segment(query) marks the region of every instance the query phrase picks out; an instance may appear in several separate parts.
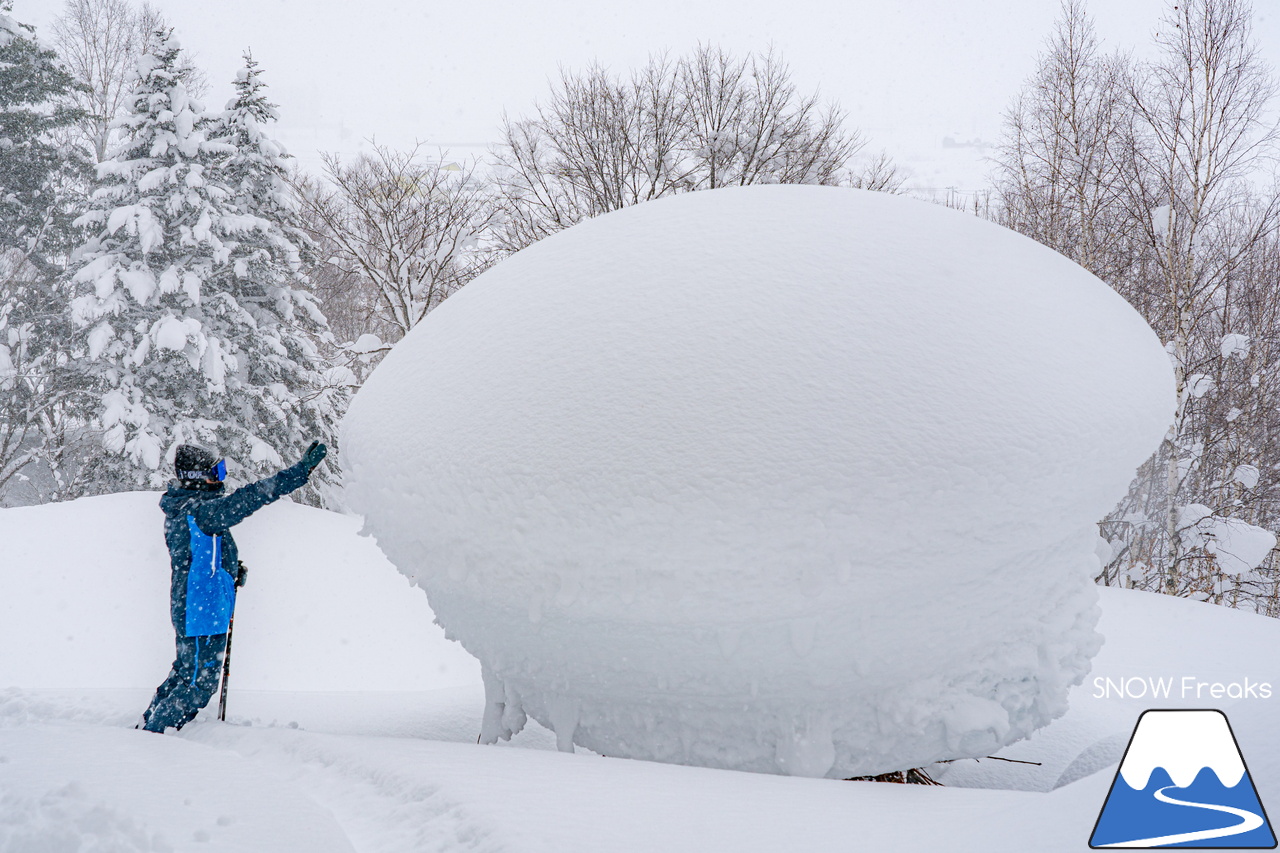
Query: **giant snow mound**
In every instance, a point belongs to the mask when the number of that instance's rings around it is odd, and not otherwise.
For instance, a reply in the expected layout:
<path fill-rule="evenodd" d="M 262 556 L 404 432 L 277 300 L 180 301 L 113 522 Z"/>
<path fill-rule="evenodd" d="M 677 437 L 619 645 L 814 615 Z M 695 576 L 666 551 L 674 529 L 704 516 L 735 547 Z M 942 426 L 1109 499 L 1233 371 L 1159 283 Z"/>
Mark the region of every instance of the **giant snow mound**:
<path fill-rule="evenodd" d="M 836 188 L 771 186 L 688 194 L 610 213 L 543 240 L 487 272 L 435 311 L 394 349 L 354 400 L 343 432 L 351 500 L 393 563 L 426 589 L 439 621 L 484 664 L 488 699 L 484 738 L 507 736 L 531 715 L 571 743 L 616 756 L 801 775 L 851 776 L 992 752 L 1064 713 L 1068 686 L 1080 682 L 1096 649 L 1095 522 L 1112 507 L 1172 419 L 1173 397 L 1169 364 L 1154 333 L 1120 297 L 1077 265 L 1030 240 L 971 216 L 904 198 Z"/>

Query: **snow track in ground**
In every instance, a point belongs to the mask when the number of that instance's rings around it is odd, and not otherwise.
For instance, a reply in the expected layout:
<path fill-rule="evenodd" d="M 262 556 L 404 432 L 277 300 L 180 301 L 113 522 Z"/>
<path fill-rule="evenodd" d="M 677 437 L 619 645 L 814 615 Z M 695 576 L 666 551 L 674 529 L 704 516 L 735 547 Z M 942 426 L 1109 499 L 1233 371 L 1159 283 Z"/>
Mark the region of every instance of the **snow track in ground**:
<path fill-rule="evenodd" d="M 854 838 L 866 849 L 907 851 L 966 850 L 978 851 L 1075 850 L 1082 838 L 1071 837 L 1072 827 L 1092 822 L 1088 810 L 1105 795 L 1108 779 L 1097 777 L 1055 794 L 914 787 L 799 779 L 552 752 L 382 738 L 356 738 L 291 731 L 247 729 L 213 724 L 193 727 L 183 737 L 233 752 L 272 773 L 283 773 L 332 811 L 359 853 L 418 851 L 510 851 L 514 853 L 593 853 L 597 851 L 697 853 L 713 850 L 756 851 L 845 849 Z M 981 838 L 987 823 L 1000 827 L 1000 839 Z M 1054 848 L 1044 837 L 1069 837 L 1073 843 Z"/>
<path fill-rule="evenodd" d="M 216 851 L 226 853 L 297 850 L 312 853 L 352 853 L 353 849 L 334 817 L 303 790 L 266 767 L 253 765 L 230 751 L 209 748 L 186 738 L 159 737 L 133 729 L 77 724 L 41 724 L 0 729 L 0 851 L 47 853 L 58 851 Z"/>
<path fill-rule="evenodd" d="M 423 742 L 388 739 L 366 739 L 288 731 L 209 724 L 192 726 L 182 738 L 237 754 L 264 771 L 280 773 L 331 811 L 358 853 L 399 853 L 403 851 L 501 851 L 509 848 L 493 839 L 493 828 L 475 819 L 464 805 L 450 798 L 432 774 L 436 763 L 422 753 Z"/>

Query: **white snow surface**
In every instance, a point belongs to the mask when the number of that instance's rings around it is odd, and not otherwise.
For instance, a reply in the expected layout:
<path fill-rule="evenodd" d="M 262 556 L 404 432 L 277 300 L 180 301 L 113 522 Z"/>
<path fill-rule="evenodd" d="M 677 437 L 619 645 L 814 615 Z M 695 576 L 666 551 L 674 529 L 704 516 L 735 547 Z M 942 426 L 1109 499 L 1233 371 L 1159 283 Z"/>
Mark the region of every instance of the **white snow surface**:
<path fill-rule="evenodd" d="M 233 530 L 242 559 L 249 568 L 248 582 L 238 597 L 233 647 L 234 685 L 246 690 L 421 690 L 472 684 L 479 678 L 477 663 L 456 644 L 446 642 L 426 601 L 392 568 L 370 539 L 355 536 L 359 520 L 283 500 L 264 508 Z M 0 511 L 0 589 L 0 668 L 0 688 L 156 688 L 166 675 L 175 653 L 169 606 L 170 569 L 158 493 L 136 492 Z"/>
<path fill-rule="evenodd" d="M 4 637 L 0 661 L 0 850 L 27 853 L 74 851 L 239 853 L 481 851 L 520 853 L 696 853 L 730 850 L 748 853 L 849 848 L 915 853 L 1061 853 L 1083 850 L 1139 713 L 1150 707 L 1205 707 L 1193 692 L 1171 698 L 1096 699 L 1095 679 L 1195 677 L 1205 682 L 1279 682 L 1280 621 L 1195 602 L 1126 590 L 1102 589 L 1100 631 L 1108 638 L 1086 683 L 1072 690 L 1068 714 L 999 754 L 1035 764 L 970 759 L 929 768 L 947 787 L 935 788 L 792 778 L 553 753 L 555 738 L 535 724 L 499 747 L 475 745 L 484 703 L 478 665 L 451 673 L 400 668 L 400 686 L 385 663 L 444 662 L 459 649 L 436 631 L 423 632 L 425 603 L 345 517 L 280 503 L 263 511 L 240 539 L 254 567 L 241 607 L 254 595 L 275 617 L 236 637 L 235 659 L 278 678 L 305 668 L 303 683 L 244 682 L 242 665 L 234 667 L 227 724 L 215 722 L 209 710 L 175 737 L 131 730 L 154 685 L 138 688 L 131 656 L 167 666 L 172 640 L 152 633 L 157 618 L 167 626 L 164 575 L 151 495 L 119 495 L 28 509 L 0 510 L 0 538 L 17 558 L 0 560 Z M 1273 698 L 1212 701 L 1227 712 L 1264 805 L 1280 790 L 1280 735 Z M 58 630 L 82 632 L 116 651 L 98 655 L 88 643 L 51 642 Z M 344 637 L 376 680 L 346 664 L 334 635 Z M 387 661 L 388 642 L 410 646 L 408 656 Z M 335 597 L 349 604 L 341 621 L 333 620 Z M 299 623 L 306 612 L 324 624 Z"/>
<path fill-rule="evenodd" d="M 1082 268 L 1022 236 L 958 212 L 900 197 L 827 187 L 768 186 L 688 194 L 616 211 L 545 239 L 485 273 L 433 312 L 395 347 L 356 396 L 342 433 L 350 500 L 393 563 L 426 590 L 440 622 L 485 666 L 487 742 L 519 732 L 527 715 L 556 731 L 561 749 L 577 744 L 608 755 L 795 775 L 847 777 L 990 753 L 1059 717 L 1097 648 L 1096 527 L 1167 429 L 1175 404 L 1169 363 L 1155 335 L 1121 298 Z"/>

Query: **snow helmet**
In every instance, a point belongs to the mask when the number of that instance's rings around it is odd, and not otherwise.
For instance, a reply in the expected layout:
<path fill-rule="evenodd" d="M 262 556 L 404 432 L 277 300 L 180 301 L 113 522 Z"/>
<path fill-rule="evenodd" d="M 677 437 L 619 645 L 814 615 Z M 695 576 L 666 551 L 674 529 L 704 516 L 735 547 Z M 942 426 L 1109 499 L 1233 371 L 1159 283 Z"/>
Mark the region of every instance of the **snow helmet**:
<path fill-rule="evenodd" d="M 200 446 L 184 444 L 178 447 L 175 456 L 175 472 L 178 479 L 186 481 L 202 481 L 208 479 L 223 480 L 225 476 L 225 462 L 212 452 Z"/>

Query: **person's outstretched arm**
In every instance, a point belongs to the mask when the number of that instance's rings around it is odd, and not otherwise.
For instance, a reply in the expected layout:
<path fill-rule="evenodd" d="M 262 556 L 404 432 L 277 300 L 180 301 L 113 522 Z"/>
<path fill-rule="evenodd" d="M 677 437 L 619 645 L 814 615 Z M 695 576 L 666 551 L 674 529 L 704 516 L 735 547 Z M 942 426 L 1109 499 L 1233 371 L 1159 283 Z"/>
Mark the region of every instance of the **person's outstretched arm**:
<path fill-rule="evenodd" d="M 191 513 L 200 529 L 208 535 L 219 535 L 263 507 L 305 485 L 314 469 L 327 454 L 327 448 L 321 442 L 312 442 L 302 460 L 270 477 L 244 486 L 227 495 L 202 501 L 193 508 Z"/>

